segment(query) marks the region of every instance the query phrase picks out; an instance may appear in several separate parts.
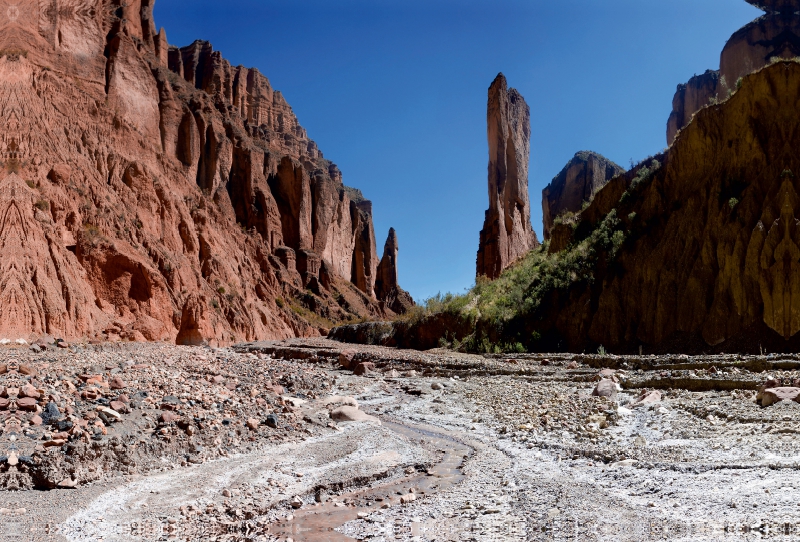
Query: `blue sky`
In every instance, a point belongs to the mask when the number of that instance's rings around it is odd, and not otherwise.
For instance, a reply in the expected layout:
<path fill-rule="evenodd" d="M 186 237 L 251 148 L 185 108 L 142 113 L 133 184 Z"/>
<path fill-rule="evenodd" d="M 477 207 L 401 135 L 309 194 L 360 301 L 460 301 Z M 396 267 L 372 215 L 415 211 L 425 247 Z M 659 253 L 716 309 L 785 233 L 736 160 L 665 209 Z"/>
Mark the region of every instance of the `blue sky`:
<path fill-rule="evenodd" d="M 360 188 L 373 203 L 377 240 L 380 254 L 390 226 L 397 228 L 400 244 L 399 267 L 401 285 L 418 300 L 446 291 L 459 292 L 473 285 L 478 238 L 488 204 L 487 183 L 486 99 L 488 86 L 501 70 L 531 105 L 532 133 L 530 188 L 533 224 L 541 238 L 541 191 L 577 150 L 597 151 L 625 167 L 666 147 L 666 126 L 676 85 L 705 70 L 719 68 L 719 54 L 731 34 L 761 13 L 743 0 L 233 0 L 157 0 L 156 24 L 165 27 L 171 44 L 183 46 L 197 39 L 207 39 L 233 63 L 259 68 L 284 95 L 325 156 L 339 165 L 347 185 Z"/>

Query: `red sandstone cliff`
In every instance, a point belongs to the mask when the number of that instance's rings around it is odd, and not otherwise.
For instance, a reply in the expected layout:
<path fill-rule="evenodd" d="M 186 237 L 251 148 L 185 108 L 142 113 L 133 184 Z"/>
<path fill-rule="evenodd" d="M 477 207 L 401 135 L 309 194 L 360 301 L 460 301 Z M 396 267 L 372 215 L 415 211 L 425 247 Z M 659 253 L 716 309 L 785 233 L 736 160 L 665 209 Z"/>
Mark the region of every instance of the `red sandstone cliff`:
<path fill-rule="evenodd" d="M 179 49 L 169 46 L 163 29 L 157 32 L 152 16 L 153 0 L 53 0 L 48 3 L 26 0 L 0 13 L 0 99 L 2 105 L 0 231 L 3 261 L 0 265 L 0 335 L 25 337 L 44 333 L 72 338 L 118 338 L 215 343 L 317 334 L 335 322 L 385 313 L 374 293 L 377 262 L 370 203 L 342 184 L 341 173 L 310 140 L 285 100 L 257 70 L 232 66 L 205 41 Z"/>
<path fill-rule="evenodd" d="M 484 226 L 480 234 L 480 243 L 477 258 L 477 275 L 492 279 L 498 277 L 502 271 L 539 244 L 537 237 L 531 226 L 528 190 L 528 172 L 530 152 L 530 109 L 522 96 L 514 89 L 509 89 L 504 74 L 499 74 L 489 89 L 487 121 L 490 162 L 488 170 L 489 208 L 486 212 Z"/>

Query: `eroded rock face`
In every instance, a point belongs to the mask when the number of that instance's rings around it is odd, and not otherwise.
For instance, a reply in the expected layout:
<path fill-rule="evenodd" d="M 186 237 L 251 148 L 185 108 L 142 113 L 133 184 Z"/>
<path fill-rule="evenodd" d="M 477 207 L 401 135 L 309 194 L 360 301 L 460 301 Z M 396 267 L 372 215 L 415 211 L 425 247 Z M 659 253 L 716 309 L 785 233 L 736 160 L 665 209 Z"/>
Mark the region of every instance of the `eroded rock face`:
<path fill-rule="evenodd" d="M 179 49 L 169 46 L 164 30 L 156 32 L 151 1 L 88 0 L 83 2 L 23 0 L 0 12 L 0 156 L 3 168 L 0 172 L 0 336 L 56 335 L 60 337 L 176 341 L 187 344 L 216 343 L 320 334 L 328 330 L 300 315 L 305 310 L 331 322 L 384 313 L 374 293 L 377 264 L 370 203 L 343 185 L 340 170 L 325 158 L 298 122 L 287 102 L 257 70 L 232 66 L 205 41 Z"/>
<path fill-rule="evenodd" d="M 612 178 L 624 172 L 623 168 L 595 152 L 582 151 L 577 153 L 572 159 L 543 191 L 542 196 L 544 238 L 549 239 L 554 219 L 566 212 L 576 212 L 580 211 L 584 202 L 588 202 L 594 194 Z"/>
<path fill-rule="evenodd" d="M 736 90 L 739 80 L 746 75 L 762 68 L 777 59 L 792 59 L 800 56 L 800 4 L 795 0 L 764 1 L 749 2 L 767 11 L 765 15 L 747 25 L 732 35 L 722 51 L 720 61 L 720 71 L 708 71 L 702 75 L 693 77 L 687 84 L 679 85 L 673 101 L 673 111 L 668 122 L 667 133 L 667 143 L 671 145 L 677 132 L 688 124 L 695 112 L 714 102 L 722 101 Z"/>
<path fill-rule="evenodd" d="M 667 132 L 667 140 L 669 144 L 673 142 L 677 132 L 686 126 L 690 121 L 695 112 L 709 104 L 718 94 L 719 78 L 719 71 L 708 70 L 703 74 L 692 77 L 688 83 L 679 85 L 673 99 L 673 110 L 668 121 Z"/>
<path fill-rule="evenodd" d="M 625 239 L 615 260 L 600 265 L 592 287 L 575 288 L 551 306 L 547 315 L 574 349 L 590 341 L 608 346 L 673 344 L 685 350 L 710 346 L 725 350 L 758 350 L 760 345 L 773 351 L 796 348 L 800 332 L 800 180 L 800 161 L 793 149 L 800 145 L 796 105 L 800 99 L 800 64 L 794 61 L 774 64 L 744 78 L 740 89 L 725 103 L 701 110 L 679 136 L 667 154 L 659 157 L 663 165 L 635 188 L 629 175 L 606 185 L 583 215 L 595 224 L 613 210 Z M 627 188 L 631 196 L 619 198 Z"/>
<path fill-rule="evenodd" d="M 499 74 L 489 89 L 488 109 L 489 175 L 489 208 L 486 212 L 484 226 L 481 232 L 477 261 L 477 275 L 492 279 L 498 277 L 502 271 L 539 244 L 537 237 L 531 226 L 528 190 L 528 169 L 530 153 L 530 109 L 522 96 L 514 89 L 509 89 L 504 74 Z"/>
<path fill-rule="evenodd" d="M 379 300 L 383 301 L 390 310 L 398 314 L 403 314 L 415 304 L 410 295 L 399 286 L 397 262 L 399 245 L 395 229 L 391 227 L 385 244 L 383 256 L 377 270 L 376 293 Z"/>

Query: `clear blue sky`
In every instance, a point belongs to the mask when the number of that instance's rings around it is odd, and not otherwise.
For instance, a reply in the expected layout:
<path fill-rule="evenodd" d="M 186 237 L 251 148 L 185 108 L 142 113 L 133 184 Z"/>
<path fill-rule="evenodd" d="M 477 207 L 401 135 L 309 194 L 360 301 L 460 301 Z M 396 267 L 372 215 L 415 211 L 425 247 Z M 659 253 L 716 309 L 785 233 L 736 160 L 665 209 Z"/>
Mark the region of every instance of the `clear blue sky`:
<path fill-rule="evenodd" d="M 743 0 L 234 0 L 156 0 L 156 24 L 165 27 L 171 44 L 183 46 L 197 39 L 207 39 L 233 63 L 259 68 L 284 95 L 302 123 L 327 157 L 340 166 L 346 184 L 359 188 L 373 201 L 376 235 L 380 253 L 390 226 L 397 228 L 400 244 L 399 267 L 401 285 L 419 300 L 444 291 L 460 292 L 473 284 L 478 238 L 487 205 L 486 89 L 501 70 L 532 107 L 532 134 L 530 189 L 533 225 L 541 237 L 541 191 L 578 150 L 595 150 L 625 167 L 666 147 L 666 125 L 676 85 L 707 69 L 718 69 L 721 49 L 733 32 L 761 14 Z"/>

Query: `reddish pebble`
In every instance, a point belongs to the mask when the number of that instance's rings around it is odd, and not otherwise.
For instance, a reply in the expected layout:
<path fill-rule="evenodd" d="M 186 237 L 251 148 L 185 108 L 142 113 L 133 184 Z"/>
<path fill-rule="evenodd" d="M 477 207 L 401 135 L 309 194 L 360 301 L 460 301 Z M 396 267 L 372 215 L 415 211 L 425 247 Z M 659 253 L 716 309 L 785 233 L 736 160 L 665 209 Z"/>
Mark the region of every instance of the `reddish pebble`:
<path fill-rule="evenodd" d="M 110 389 L 114 390 L 118 390 L 126 388 L 127 386 L 126 382 L 121 379 L 121 378 L 117 376 L 113 378 L 112 378 L 110 382 Z"/>

